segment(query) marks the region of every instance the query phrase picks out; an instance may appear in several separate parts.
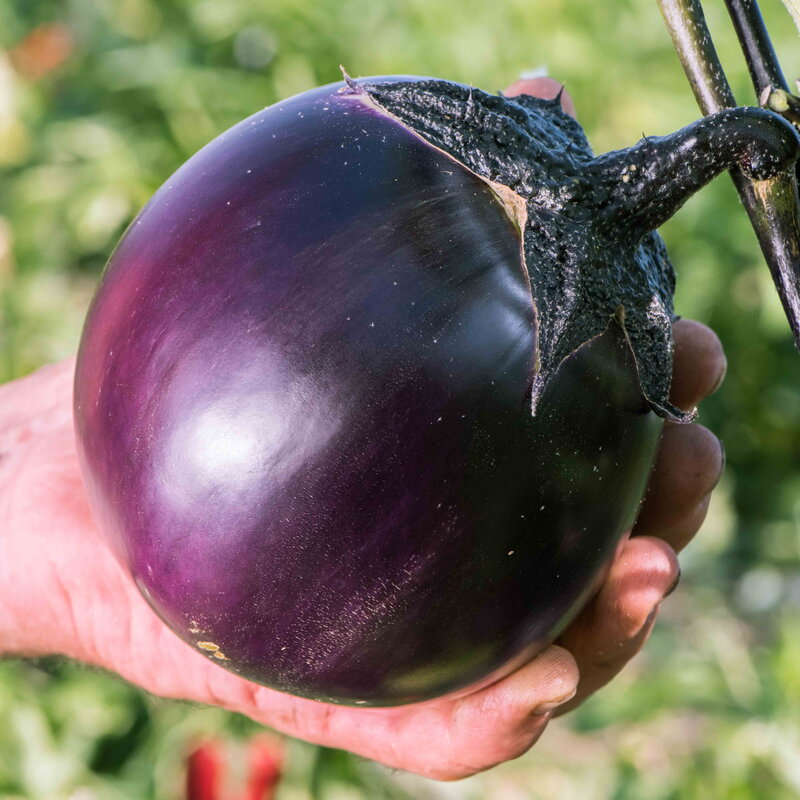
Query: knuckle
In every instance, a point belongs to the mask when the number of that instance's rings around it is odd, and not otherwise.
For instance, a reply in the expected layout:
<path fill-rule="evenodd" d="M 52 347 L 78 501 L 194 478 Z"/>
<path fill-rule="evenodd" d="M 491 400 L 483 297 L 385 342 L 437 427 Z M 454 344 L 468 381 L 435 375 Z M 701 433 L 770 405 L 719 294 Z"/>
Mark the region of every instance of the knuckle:
<path fill-rule="evenodd" d="M 530 749 L 539 737 L 541 731 L 537 730 L 518 734 L 505 736 L 501 742 L 495 742 L 482 755 L 466 762 L 453 759 L 444 764 L 435 766 L 425 772 L 426 776 L 440 781 L 449 782 L 460 780 L 488 770 L 510 760 L 520 757 Z"/>

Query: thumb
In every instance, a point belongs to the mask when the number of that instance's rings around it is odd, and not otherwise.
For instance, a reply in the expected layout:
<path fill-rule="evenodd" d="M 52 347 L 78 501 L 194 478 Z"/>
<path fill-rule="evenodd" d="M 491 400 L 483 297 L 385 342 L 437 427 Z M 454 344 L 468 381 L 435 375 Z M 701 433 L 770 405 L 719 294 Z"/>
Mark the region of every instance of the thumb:
<path fill-rule="evenodd" d="M 569 94 L 565 91 L 562 83 L 550 77 L 538 77 L 517 80 L 504 91 L 505 95 L 510 97 L 525 94 L 544 99 L 554 99 L 561 91 L 561 108 L 569 115 L 576 117 L 576 110 L 572 99 Z"/>

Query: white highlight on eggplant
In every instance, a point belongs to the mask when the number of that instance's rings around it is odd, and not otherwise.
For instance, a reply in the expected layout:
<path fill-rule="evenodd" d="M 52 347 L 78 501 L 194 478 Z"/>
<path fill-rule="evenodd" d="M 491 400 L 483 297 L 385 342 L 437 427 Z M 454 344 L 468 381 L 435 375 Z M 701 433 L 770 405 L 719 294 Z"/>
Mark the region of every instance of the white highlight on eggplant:
<path fill-rule="evenodd" d="M 173 379 L 164 402 L 173 408 L 177 405 L 182 409 L 182 420 L 174 429 L 157 456 L 162 462 L 156 473 L 160 478 L 156 491 L 169 501 L 168 505 L 178 518 L 199 504 L 208 506 L 210 517 L 237 515 L 240 508 L 248 508 L 246 498 L 266 482 L 277 488 L 298 472 L 313 453 L 327 445 L 338 428 L 338 419 L 312 377 L 293 374 L 278 353 L 250 351 L 247 363 L 230 364 L 230 354 L 203 370 L 191 363 L 204 357 L 199 352 L 182 363 L 183 368 Z"/>

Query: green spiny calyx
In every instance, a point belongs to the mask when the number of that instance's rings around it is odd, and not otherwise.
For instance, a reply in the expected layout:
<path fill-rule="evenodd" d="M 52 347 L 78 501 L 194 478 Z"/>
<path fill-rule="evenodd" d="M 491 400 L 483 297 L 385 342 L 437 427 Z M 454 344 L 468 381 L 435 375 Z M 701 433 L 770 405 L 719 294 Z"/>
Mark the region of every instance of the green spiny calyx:
<path fill-rule="evenodd" d="M 532 377 L 531 400 L 533 411 L 562 362 L 583 344 L 603 333 L 614 319 L 623 327 L 635 358 L 643 395 L 657 415 L 684 423 L 694 418 L 668 401 L 672 370 L 672 338 L 674 274 L 662 240 L 654 230 L 676 212 L 685 200 L 719 173 L 736 165 L 755 180 L 767 180 L 791 170 L 800 152 L 800 141 L 791 125 L 770 111 L 749 107 L 728 109 L 702 119 L 669 136 L 645 138 L 631 148 L 594 157 L 580 125 L 562 111 L 558 100 L 544 100 L 525 95 L 509 98 L 441 80 L 358 82 L 347 79 L 350 92 L 366 95 L 390 115 L 488 181 L 508 188 L 524 201 L 527 213 L 522 243 L 538 322 L 536 368 Z"/>

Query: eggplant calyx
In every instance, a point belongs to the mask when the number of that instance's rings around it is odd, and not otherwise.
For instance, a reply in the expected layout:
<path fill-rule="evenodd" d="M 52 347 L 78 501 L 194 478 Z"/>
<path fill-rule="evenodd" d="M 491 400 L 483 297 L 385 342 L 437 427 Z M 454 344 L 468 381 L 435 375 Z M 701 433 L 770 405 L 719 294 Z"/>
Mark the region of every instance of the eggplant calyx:
<path fill-rule="evenodd" d="M 523 266 L 529 275 L 537 328 L 529 400 L 533 414 L 563 362 L 583 345 L 604 333 L 611 324 L 620 324 L 633 352 L 646 409 L 677 422 L 690 422 L 696 414 L 675 408 L 668 399 L 671 380 L 674 273 L 658 233 L 618 227 L 618 236 L 598 225 L 598 209 L 613 200 L 614 182 L 593 180 L 589 175 L 595 160 L 580 124 L 562 111 L 559 102 L 522 95 L 511 98 L 436 79 L 349 81 L 343 91 L 363 95 L 391 117 L 489 183 L 508 187 L 526 203 L 527 211 L 523 240 Z"/>
<path fill-rule="evenodd" d="M 381 110 L 491 184 L 508 187 L 527 207 L 523 242 L 524 264 L 529 276 L 537 324 L 536 351 L 529 399 L 533 413 L 563 361 L 581 346 L 605 332 L 614 319 L 622 326 L 634 356 L 643 396 L 654 413 L 677 422 L 690 422 L 696 414 L 678 409 L 669 402 L 673 348 L 672 338 L 674 273 L 656 228 L 672 216 L 690 196 L 721 172 L 736 166 L 755 181 L 768 181 L 792 169 L 800 151 L 800 140 L 792 126 L 773 111 L 750 107 L 725 109 L 665 137 L 646 137 L 630 148 L 594 157 L 580 125 L 561 110 L 559 102 L 523 95 L 511 98 L 436 79 L 355 81 L 346 76 L 347 92 L 366 96 Z"/>

